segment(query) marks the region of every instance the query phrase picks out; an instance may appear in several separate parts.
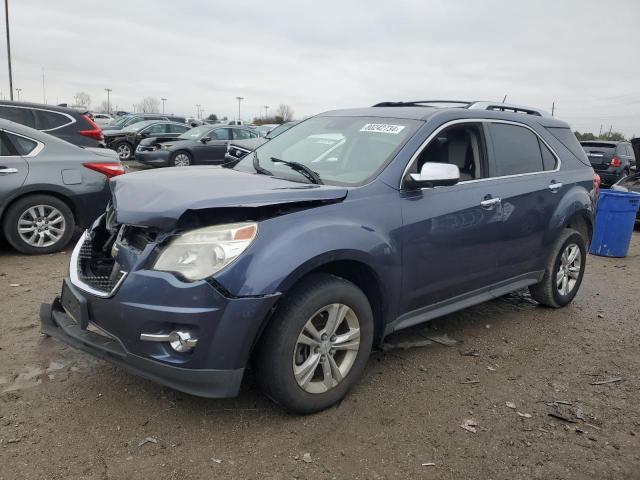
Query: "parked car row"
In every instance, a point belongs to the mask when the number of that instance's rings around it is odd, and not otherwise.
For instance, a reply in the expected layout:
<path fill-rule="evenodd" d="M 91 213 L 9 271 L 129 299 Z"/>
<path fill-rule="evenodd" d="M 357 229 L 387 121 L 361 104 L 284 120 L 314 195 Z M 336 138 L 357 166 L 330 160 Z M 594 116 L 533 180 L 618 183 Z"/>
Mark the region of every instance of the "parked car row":
<path fill-rule="evenodd" d="M 588 157 L 591 164 L 595 171 L 601 178 L 603 185 L 612 185 L 625 177 L 629 176 L 632 170 L 636 168 L 636 162 L 635 153 L 631 143 L 625 142 L 594 140 L 596 141 L 583 141 L 581 144 Z"/>

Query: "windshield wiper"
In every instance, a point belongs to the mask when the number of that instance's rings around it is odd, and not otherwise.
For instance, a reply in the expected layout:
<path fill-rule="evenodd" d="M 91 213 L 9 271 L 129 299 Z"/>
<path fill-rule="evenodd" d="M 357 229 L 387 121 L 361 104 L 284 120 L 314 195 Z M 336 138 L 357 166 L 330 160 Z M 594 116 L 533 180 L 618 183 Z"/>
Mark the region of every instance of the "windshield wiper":
<path fill-rule="evenodd" d="M 271 161 L 275 163 L 280 163 L 284 164 L 288 166 L 294 170 L 300 173 L 312 183 L 317 184 L 323 184 L 323 183 L 318 174 L 302 163 L 290 161 L 286 161 L 275 157 L 270 157 Z"/>
<path fill-rule="evenodd" d="M 267 175 L 274 175 L 270 171 L 260 166 L 259 161 L 257 154 L 254 150 L 253 155 L 253 166 L 257 173 Z"/>

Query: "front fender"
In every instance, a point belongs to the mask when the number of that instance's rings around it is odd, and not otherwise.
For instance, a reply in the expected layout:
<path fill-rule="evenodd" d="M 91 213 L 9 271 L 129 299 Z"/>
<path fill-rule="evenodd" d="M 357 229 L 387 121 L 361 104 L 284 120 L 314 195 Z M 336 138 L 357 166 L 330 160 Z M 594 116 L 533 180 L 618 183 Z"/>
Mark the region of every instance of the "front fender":
<path fill-rule="evenodd" d="M 300 278 L 311 271 L 330 262 L 345 260 L 360 262 L 375 272 L 381 283 L 381 290 L 388 296 L 401 287 L 401 262 L 400 241 L 393 236 L 401 224 L 401 215 L 398 203 L 389 201 L 388 195 L 384 194 L 354 199 L 288 214 L 260 222 L 258 237 L 254 243 L 236 263 L 216 276 L 215 280 L 234 296 L 267 295 L 286 291 Z"/>

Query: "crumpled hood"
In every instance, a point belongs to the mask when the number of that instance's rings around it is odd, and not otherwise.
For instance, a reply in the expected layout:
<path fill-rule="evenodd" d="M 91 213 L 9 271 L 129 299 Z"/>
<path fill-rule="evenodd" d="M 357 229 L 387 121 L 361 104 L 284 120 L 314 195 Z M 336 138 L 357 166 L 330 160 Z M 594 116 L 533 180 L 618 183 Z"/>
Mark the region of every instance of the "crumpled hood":
<path fill-rule="evenodd" d="M 253 174 L 215 166 L 201 166 L 203 167 L 167 168 L 131 173 L 115 177 L 110 181 L 113 203 L 116 210 L 116 221 L 121 224 L 155 227 L 164 231 L 172 230 L 182 215 L 189 210 L 196 210 L 227 207 L 255 207 L 269 205 L 314 201 L 335 201 L 344 199 L 347 194 L 347 188 L 321 185 L 305 184 L 279 179 L 265 175 Z"/>

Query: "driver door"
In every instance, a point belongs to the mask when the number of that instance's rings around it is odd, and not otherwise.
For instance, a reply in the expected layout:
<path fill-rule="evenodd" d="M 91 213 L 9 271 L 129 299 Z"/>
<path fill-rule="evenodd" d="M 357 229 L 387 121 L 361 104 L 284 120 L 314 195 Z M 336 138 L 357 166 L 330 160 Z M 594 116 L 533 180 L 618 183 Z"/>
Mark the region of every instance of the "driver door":
<path fill-rule="evenodd" d="M 461 172 L 460 181 L 456 185 L 431 188 L 404 189 L 399 193 L 402 204 L 403 225 L 401 233 L 403 278 L 401 307 L 402 315 L 409 325 L 429 319 L 429 311 L 458 297 L 462 297 L 499 281 L 499 240 L 502 232 L 503 212 L 500 203 L 494 201 L 496 196 L 495 185 L 488 177 L 488 168 L 485 130 L 482 122 L 469 122 L 442 129 L 419 154 L 409 172 L 418 172 L 423 162 L 451 163 L 458 166 Z"/>
<path fill-rule="evenodd" d="M 199 161 L 205 163 L 223 163 L 226 152 L 228 143 L 232 137 L 231 128 L 218 128 L 211 131 L 202 138 L 208 137 L 211 139 L 206 142 L 202 142 L 202 139 L 198 141 L 196 145 L 192 148 L 195 158 Z"/>

